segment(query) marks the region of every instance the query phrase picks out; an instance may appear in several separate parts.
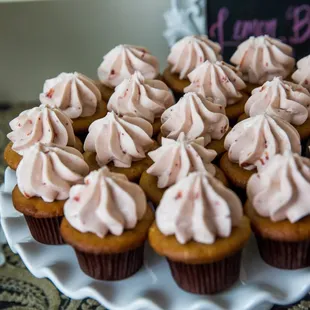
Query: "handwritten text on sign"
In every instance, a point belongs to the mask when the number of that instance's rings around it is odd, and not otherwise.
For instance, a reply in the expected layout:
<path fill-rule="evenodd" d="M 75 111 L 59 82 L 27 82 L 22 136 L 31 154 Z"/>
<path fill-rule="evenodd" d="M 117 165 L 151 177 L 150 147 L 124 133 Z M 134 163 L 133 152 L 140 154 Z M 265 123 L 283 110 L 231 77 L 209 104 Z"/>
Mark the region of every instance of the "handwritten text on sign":
<path fill-rule="evenodd" d="M 237 46 L 242 41 L 243 41 L 252 35 L 257 36 L 265 34 L 268 34 L 273 37 L 277 36 L 278 19 L 274 18 L 266 20 L 260 20 L 256 19 L 250 20 L 236 20 L 234 24 L 230 40 L 225 40 L 225 23 L 230 15 L 229 9 L 223 6 L 218 12 L 217 18 L 216 22 L 211 25 L 209 29 L 209 36 L 212 38 L 216 38 L 222 47 L 227 46 Z M 310 5 L 304 4 L 302 5 L 288 8 L 284 17 L 289 24 L 291 31 L 286 37 L 282 36 L 278 38 L 289 44 L 301 44 L 310 39 Z"/>

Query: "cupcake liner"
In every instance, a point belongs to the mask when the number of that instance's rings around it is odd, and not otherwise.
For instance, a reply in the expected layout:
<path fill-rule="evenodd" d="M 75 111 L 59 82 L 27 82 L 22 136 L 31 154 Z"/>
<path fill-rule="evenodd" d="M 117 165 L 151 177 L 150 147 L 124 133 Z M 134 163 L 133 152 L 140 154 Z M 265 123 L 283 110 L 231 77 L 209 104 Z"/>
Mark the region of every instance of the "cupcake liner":
<path fill-rule="evenodd" d="M 61 221 L 63 217 L 62 216 L 49 218 L 36 218 L 28 215 L 24 215 L 30 231 L 34 239 L 39 242 L 45 244 L 53 245 L 64 244 L 64 242 L 60 234 L 60 227 Z"/>
<path fill-rule="evenodd" d="M 119 280 L 127 278 L 137 272 L 141 268 L 143 264 L 144 250 L 144 245 L 137 248 L 126 252 L 113 254 L 96 254 L 83 252 L 76 249 L 75 250 L 78 260 L 80 267 L 84 273 L 91 277 L 95 279 L 102 280 L 112 281 Z"/>
<path fill-rule="evenodd" d="M 239 278 L 242 251 L 238 251 L 238 252 L 220 261 L 208 264 L 189 264 L 168 260 L 172 275 L 178 286 L 184 290 L 196 294 L 214 294 L 228 288 L 234 284 Z"/>
<path fill-rule="evenodd" d="M 301 241 L 297 242 L 291 242 L 277 241 L 265 238 L 255 233 L 259 251 L 262 258 L 266 263 L 274 267 L 282 269 L 294 269 L 305 268 L 310 266 L 310 240 Z"/>

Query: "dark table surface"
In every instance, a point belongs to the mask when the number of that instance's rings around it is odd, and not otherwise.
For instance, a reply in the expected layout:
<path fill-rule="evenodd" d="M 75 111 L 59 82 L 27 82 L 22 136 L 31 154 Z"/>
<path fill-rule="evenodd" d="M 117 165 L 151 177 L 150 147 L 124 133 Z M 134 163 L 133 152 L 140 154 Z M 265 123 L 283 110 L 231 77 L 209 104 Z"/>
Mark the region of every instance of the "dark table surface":
<path fill-rule="evenodd" d="M 4 251 L 6 258 L 6 264 L 0 268 L 0 309 L 23 310 L 54 310 L 58 309 L 65 310 L 104 310 L 105 308 L 92 299 L 77 300 L 73 300 L 62 294 L 48 279 L 37 279 L 26 269 L 19 256 L 11 251 L 8 245 L 4 245 Z M 8 103 L 0 103 L 0 153 L 3 154 L 4 148 L 8 142 L 6 135 L 9 131 L 9 121 L 19 114 L 22 111 L 35 105 L 35 103 L 23 103 L 12 105 Z M 304 299 L 293 305 L 287 306 L 274 306 L 272 310 L 288 309 L 291 310 L 310 310 L 310 295 L 307 294 Z M 0 156 L 0 183 L 3 183 L 3 174 L 6 167 L 2 156 Z"/>

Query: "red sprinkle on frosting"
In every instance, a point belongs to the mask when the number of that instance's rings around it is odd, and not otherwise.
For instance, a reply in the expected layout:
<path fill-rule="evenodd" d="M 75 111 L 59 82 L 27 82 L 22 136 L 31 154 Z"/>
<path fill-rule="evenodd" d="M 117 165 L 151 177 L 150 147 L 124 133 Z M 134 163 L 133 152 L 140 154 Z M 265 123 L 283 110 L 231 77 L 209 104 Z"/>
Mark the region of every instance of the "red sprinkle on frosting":
<path fill-rule="evenodd" d="M 182 199 L 182 191 L 179 191 L 176 196 L 175 199 L 176 200 L 180 199 L 181 197 Z"/>
<path fill-rule="evenodd" d="M 46 97 L 51 98 L 52 98 L 53 95 L 55 91 L 54 88 L 52 88 L 47 92 Z"/>

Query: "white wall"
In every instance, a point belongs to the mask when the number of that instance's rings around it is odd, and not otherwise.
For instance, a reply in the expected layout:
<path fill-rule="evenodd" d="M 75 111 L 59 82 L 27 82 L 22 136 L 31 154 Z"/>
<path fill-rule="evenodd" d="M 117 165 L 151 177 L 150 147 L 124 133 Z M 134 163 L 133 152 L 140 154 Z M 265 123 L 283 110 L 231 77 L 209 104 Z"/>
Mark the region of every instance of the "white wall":
<path fill-rule="evenodd" d="M 37 99 L 46 78 L 54 76 L 63 71 L 79 71 L 96 79 L 96 70 L 101 61 L 104 54 L 117 44 L 126 43 L 143 45 L 150 49 L 153 54 L 159 58 L 163 69 L 169 49 L 166 42 L 162 35 L 165 26 L 163 14 L 169 7 L 170 1 L 166 0 L 69 0 L 67 1 L 55 1 L 22 3 L 0 4 L 0 100 L 8 100 L 13 101 Z"/>

